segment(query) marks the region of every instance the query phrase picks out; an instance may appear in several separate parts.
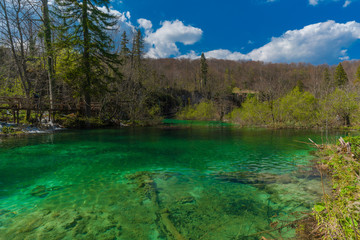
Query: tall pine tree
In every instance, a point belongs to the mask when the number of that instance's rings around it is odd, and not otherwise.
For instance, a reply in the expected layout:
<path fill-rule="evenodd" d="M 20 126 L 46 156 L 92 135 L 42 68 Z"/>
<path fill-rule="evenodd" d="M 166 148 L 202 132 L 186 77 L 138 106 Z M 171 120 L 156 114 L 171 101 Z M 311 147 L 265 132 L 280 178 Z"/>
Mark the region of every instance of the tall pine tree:
<path fill-rule="evenodd" d="M 205 87 L 207 83 L 208 66 L 204 53 L 201 54 L 200 63 L 200 70 L 201 78 L 200 76 L 201 80 L 201 87 Z"/>
<path fill-rule="evenodd" d="M 133 66 L 138 69 L 140 68 L 141 64 L 141 59 L 143 55 L 144 44 L 144 40 L 141 31 L 138 29 L 133 39 L 132 58 L 133 62 Z"/>
<path fill-rule="evenodd" d="M 336 68 L 334 76 L 334 80 L 337 87 L 341 87 L 345 85 L 348 81 L 348 78 L 346 73 L 341 63 L 340 62 Z"/>
<path fill-rule="evenodd" d="M 125 59 L 129 56 L 130 51 L 128 47 L 129 39 L 128 41 L 127 35 L 125 30 L 122 35 L 122 37 L 120 45 L 121 49 L 120 50 L 120 54 L 124 60 Z"/>
<path fill-rule="evenodd" d="M 91 114 L 91 98 L 99 94 L 107 89 L 107 85 L 117 71 L 115 64 L 120 62 L 114 51 L 113 42 L 108 33 L 112 30 L 117 23 L 117 17 L 107 13 L 110 0 L 56 0 L 59 10 L 58 16 L 62 18 L 66 26 L 61 26 L 62 30 L 68 33 L 68 37 L 62 39 L 63 43 L 59 45 L 71 46 L 73 51 L 77 52 L 80 59 L 81 67 L 79 70 L 81 76 L 77 80 L 79 95 L 83 96 L 85 101 L 85 113 L 88 118 Z"/>

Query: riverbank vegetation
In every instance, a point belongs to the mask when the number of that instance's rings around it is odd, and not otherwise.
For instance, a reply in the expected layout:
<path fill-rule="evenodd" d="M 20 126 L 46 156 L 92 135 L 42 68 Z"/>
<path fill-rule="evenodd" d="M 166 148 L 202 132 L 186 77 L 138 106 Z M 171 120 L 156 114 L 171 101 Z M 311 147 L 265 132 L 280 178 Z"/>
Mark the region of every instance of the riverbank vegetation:
<path fill-rule="evenodd" d="M 318 164 L 318 168 L 323 175 L 327 175 L 330 179 L 330 183 L 332 187 L 330 192 L 323 190 L 324 194 L 322 201 L 316 204 L 313 209 L 312 217 L 300 224 L 298 228 L 299 235 L 309 237 L 309 239 L 358 239 L 360 236 L 359 226 L 360 220 L 360 207 L 358 202 L 360 194 L 359 179 L 360 161 L 360 137 L 351 137 L 341 138 L 339 144 L 335 145 L 322 145 L 317 153 L 320 160 Z"/>
<path fill-rule="evenodd" d="M 43 0 L 35 3 L 25 2 L 10 2 L 1 0 L 0 67 L 0 117 L 1 121 L 14 121 L 35 124 L 46 118 L 61 123 L 73 121 L 76 127 L 78 122 L 85 121 L 85 126 L 90 126 L 93 121 L 97 126 L 126 123 L 149 125 L 158 123 L 164 118 L 169 118 L 228 121 L 244 126 L 297 127 L 339 127 L 359 125 L 359 94 L 360 70 L 358 61 L 346 61 L 336 66 L 303 64 L 280 64 L 246 61 L 241 62 L 211 59 L 206 59 L 204 53 L 198 60 L 180 59 L 147 59 L 144 54 L 146 47 L 140 29 L 125 32 L 117 23 L 119 16 L 113 16 L 105 9 L 109 2 L 105 0 L 99 2 L 87 1 L 75 6 L 71 1 L 59 0 L 49 7 Z"/>

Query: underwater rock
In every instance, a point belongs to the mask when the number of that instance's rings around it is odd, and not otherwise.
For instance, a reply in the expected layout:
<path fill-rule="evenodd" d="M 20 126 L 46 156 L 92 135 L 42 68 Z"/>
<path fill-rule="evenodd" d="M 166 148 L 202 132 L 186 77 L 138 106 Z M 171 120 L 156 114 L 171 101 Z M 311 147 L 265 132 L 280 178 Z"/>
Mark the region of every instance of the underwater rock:
<path fill-rule="evenodd" d="M 31 195 L 37 197 L 43 198 L 47 196 L 50 193 L 47 190 L 46 186 L 42 185 L 40 185 L 36 187 L 31 191 Z"/>

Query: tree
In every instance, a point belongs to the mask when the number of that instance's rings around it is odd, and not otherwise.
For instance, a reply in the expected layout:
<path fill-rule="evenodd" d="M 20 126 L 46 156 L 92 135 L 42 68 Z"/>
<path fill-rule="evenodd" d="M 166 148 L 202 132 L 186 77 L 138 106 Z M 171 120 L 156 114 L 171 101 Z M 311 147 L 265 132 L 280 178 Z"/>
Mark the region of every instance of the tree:
<path fill-rule="evenodd" d="M 127 58 L 130 52 L 129 48 L 127 46 L 129 42 L 129 41 L 127 37 L 126 31 L 124 31 L 122 35 L 121 43 L 120 44 L 121 48 L 120 51 L 120 55 L 121 55 L 123 59 Z"/>
<path fill-rule="evenodd" d="M 42 20 L 44 25 L 45 55 L 47 59 L 47 70 L 48 74 L 49 90 L 50 110 L 49 114 L 51 119 L 52 110 L 54 109 L 53 101 L 54 99 L 53 92 L 54 78 L 53 57 L 53 50 L 51 32 L 51 26 L 49 13 L 48 0 L 41 0 L 42 4 Z"/>
<path fill-rule="evenodd" d="M 346 73 L 341 63 L 340 62 L 336 68 L 334 78 L 335 83 L 337 87 L 341 87 L 345 85 L 348 81 L 348 78 Z"/>
<path fill-rule="evenodd" d="M 300 92 L 304 92 L 304 86 L 305 88 L 303 81 L 302 82 L 299 78 L 299 80 L 297 80 L 296 86 L 299 90 Z"/>
<path fill-rule="evenodd" d="M 317 113 L 317 101 L 311 93 L 302 91 L 296 86 L 293 90 L 283 97 L 277 100 L 274 108 L 276 119 L 280 122 L 287 124 L 293 125 L 310 126 L 314 124 L 316 119 Z"/>
<path fill-rule="evenodd" d="M 1 23 L 0 28 L 0 33 L 3 38 L 5 43 L 11 50 L 14 61 L 16 66 L 23 90 L 27 99 L 31 102 L 31 92 L 33 89 L 34 85 L 32 80 L 29 76 L 28 67 L 28 52 L 26 48 L 27 46 L 27 39 L 33 39 L 30 37 L 34 35 L 34 29 L 29 29 L 29 26 L 32 26 L 33 9 L 29 6 L 23 1 L 18 0 L 10 1 L 4 0 L 0 0 L 0 19 Z M 29 107 L 26 113 L 26 120 L 30 120 L 30 115 L 31 111 Z"/>
<path fill-rule="evenodd" d="M 351 119 L 354 114 L 358 111 L 359 107 L 357 100 L 357 96 L 356 92 L 349 91 L 343 90 L 345 89 L 336 88 L 334 92 L 327 96 L 323 101 L 321 105 L 323 113 L 319 115 L 323 116 L 328 121 L 332 124 L 336 123 L 339 120 L 341 120 L 341 124 L 345 126 L 351 126 Z"/>
<path fill-rule="evenodd" d="M 141 29 L 138 29 L 133 39 L 132 58 L 133 66 L 138 69 L 140 68 L 141 64 L 141 59 L 143 55 L 144 47 L 144 42 L 142 34 L 140 30 Z"/>
<path fill-rule="evenodd" d="M 331 82 L 330 73 L 328 67 L 326 67 L 323 72 L 323 81 L 326 87 L 327 87 L 329 86 Z"/>
<path fill-rule="evenodd" d="M 113 42 L 108 33 L 117 23 L 116 17 L 108 13 L 109 0 L 84 0 L 80 2 L 76 0 L 55 0 L 59 7 L 59 15 L 67 26 L 60 26 L 70 35 L 62 40 L 62 45 L 72 46 L 74 52 L 78 52 L 81 64 L 79 71 L 82 76 L 77 79 L 79 88 L 79 95 L 83 96 L 85 101 L 85 113 L 88 118 L 91 114 L 91 98 L 107 90 L 108 81 L 113 79 L 114 74 L 119 74 L 115 66 L 119 61 L 118 57 L 113 50 Z M 104 7 L 108 11 L 101 10 L 100 7 Z"/>
<path fill-rule="evenodd" d="M 358 84 L 360 83 L 360 65 L 359 65 L 356 72 L 355 79 L 355 83 Z"/>
<path fill-rule="evenodd" d="M 200 63 L 200 71 L 201 77 L 200 75 L 201 83 L 201 87 L 205 87 L 207 83 L 208 66 L 204 53 L 201 54 Z"/>

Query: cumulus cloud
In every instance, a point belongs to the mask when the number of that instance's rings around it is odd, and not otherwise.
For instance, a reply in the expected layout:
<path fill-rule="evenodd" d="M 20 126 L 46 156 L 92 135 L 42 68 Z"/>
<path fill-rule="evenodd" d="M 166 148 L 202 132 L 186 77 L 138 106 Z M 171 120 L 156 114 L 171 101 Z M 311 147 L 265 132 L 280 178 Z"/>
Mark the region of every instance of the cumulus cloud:
<path fill-rule="evenodd" d="M 342 24 L 332 21 L 325 22 L 309 25 L 299 30 L 288 31 L 280 37 L 276 38 L 272 38 L 271 42 L 259 48 L 252 51 L 248 55 L 251 59 L 264 61 L 281 62 L 308 62 L 319 63 L 325 59 L 336 59 L 340 57 L 344 57 L 345 52 L 343 50 L 348 47 L 354 42 L 360 38 L 360 24 L 353 21 Z"/>
<path fill-rule="evenodd" d="M 144 28 L 145 30 L 152 29 L 152 23 L 151 21 L 146 19 L 141 18 L 137 20 L 138 23 L 140 27 Z"/>
<path fill-rule="evenodd" d="M 161 23 L 161 27 L 155 31 L 149 29 L 150 23 L 152 27 L 151 21 L 143 19 L 138 22 L 146 31 L 145 42 L 149 47 L 149 49 L 146 56 L 150 58 L 164 58 L 174 56 L 178 56 L 180 53 L 178 48 L 176 44 L 181 43 L 185 45 L 189 45 L 193 44 L 197 42 L 201 39 L 203 31 L 201 29 L 191 26 L 185 26 L 182 22 L 178 20 L 172 21 L 165 21 Z"/>
<path fill-rule="evenodd" d="M 104 6 L 100 7 L 98 7 L 99 10 L 117 17 L 118 21 L 118 25 L 117 27 L 121 32 L 125 31 L 129 33 L 131 33 L 133 32 L 135 28 L 131 22 L 131 15 L 129 11 L 124 12 L 120 12 L 116 10 L 111 7 L 109 8 L 107 8 Z"/>
<path fill-rule="evenodd" d="M 324 61 L 333 61 L 349 59 L 346 48 L 360 38 L 360 24 L 354 21 L 345 23 L 343 24 L 332 21 L 325 22 L 309 25 L 299 30 L 294 30 L 288 31 L 280 37 L 273 38 L 269 43 L 246 54 L 244 54 L 237 52 L 232 52 L 223 49 L 210 51 L 205 53 L 206 58 L 214 58 L 232 60 L 251 60 L 269 62 L 310 62 L 316 64 L 324 63 Z M 194 51 L 188 54 L 180 57 L 198 58 L 200 55 L 194 56 Z"/>

